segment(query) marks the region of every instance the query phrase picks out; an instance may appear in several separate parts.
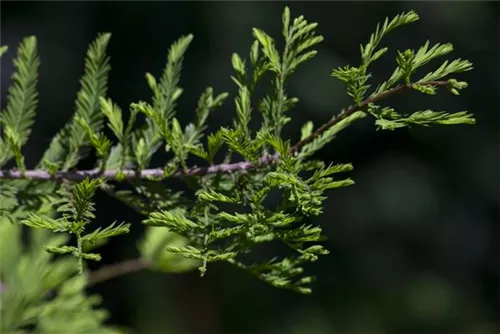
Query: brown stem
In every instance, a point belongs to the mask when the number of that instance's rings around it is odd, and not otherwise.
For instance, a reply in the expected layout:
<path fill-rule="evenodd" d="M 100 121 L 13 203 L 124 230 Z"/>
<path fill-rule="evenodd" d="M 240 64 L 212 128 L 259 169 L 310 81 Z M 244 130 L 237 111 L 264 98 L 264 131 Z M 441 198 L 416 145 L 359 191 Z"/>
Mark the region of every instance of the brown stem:
<path fill-rule="evenodd" d="M 138 259 L 133 259 L 106 266 L 98 270 L 91 273 L 88 281 L 87 286 L 91 286 L 98 283 L 114 278 L 131 273 L 146 269 L 151 265 L 151 262 L 145 259 L 137 258 Z"/>
<path fill-rule="evenodd" d="M 76 181 L 80 181 L 88 177 L 89 178 L 105 177 L 109 180 L 116 180 L 120 175 L 120 170 L 108 170 L 103 172 L 99 169 L 77 171 L 59 172 L 53 174 L 41 169 L 35 170 L 27 170 L 23 173 L 19 170 L 0 170 L 0 179 L 22 179 L 26 178 L 34 180 L 49 181 L 59 181 L 63 180 Z M 183 170 L 179 170 L 168 177 L 202 176 L 210 174 L 225 173 L 252 169 L 258 165 L 266 165 L 276 161 L 276 156 L 267 156 L 259 159 L 258 164 L 246 161 L 234 163 L 225 163 L 204 167 L 194 167 Z M 140 172 L 133 170 L 123 170 L 122 173 L 125 180 L 132 180 L 154 178 L 162 178 L 165 171 L 161 168 L 154 168 L 152 169 L 145 169 Z"/>
<path fill-rule="evenodd" d="M 120 176 L 120 170 L 108 170 L 103 172 L 99 169 L 77 171 L 59 172 L 53 174 L 41 169 L 35 170 L 27 170 L 23 173 L 18 170 L 0 170 L 0 179 L 21 179 L 26 178 L 35 180 L 56 181 L 66 180 L 75 181 L 81 181 L 87 177 L 92 178 L 96 178 L 101 176 L 105 177 L 109 180 L 115 180 Z M 353 105 L 349 107 L 320 127 L 309 136 L 298 142 L 291 148 L 291 152 L 294 153 L 323 133 L 353 113 L 358 110 L 365 109 L 370 103 L 374 103 L 394 94 L 411 88 L 413 84 L 401 84 L 377 95 L 369 97 L 358 105 Z M 179 170 L 169 177 L 200 176 L 211 174 L 224 173 L 253 169 L 259 166 L 272 164 L 279 159 L 279 154 L 269 156 L 262 156 L 257 163 L 248 162 L 226 163 L 204 167 L 194 167 L 183 170 Z M 131 180 L 153 178 L 162 178 L 164 172 L 162 168 L 155 168 L 151 169 L 145 169 L 140 172 L 133 170 L 125 170 L 121 172 L 126 180 Z M 446 86 L 448 81 L 431 81 L 423 83 L 419 83 L 420 85 L 433 86 Z"/>

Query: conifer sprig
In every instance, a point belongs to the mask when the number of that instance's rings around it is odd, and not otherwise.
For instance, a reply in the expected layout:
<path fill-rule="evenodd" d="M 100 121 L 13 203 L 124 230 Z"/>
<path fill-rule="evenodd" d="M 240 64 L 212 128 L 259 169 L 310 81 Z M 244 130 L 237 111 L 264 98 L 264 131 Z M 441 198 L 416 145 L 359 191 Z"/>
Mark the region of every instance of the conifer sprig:
<path fill-rule="evenodd" d="M 47 216 L 30 213 L 27 219 L 21 221 L 22 224 L 35 228 L 41 228 L 50 230 L 54 232 L 67 232 L 76 236 L 77 240 L 77 246 L 50 246 L 46 247 L 46 251 L 56 254 L 71 254 L 79 259 L 79 272 L 83 273 L 83 259 L 90 260 L 99 261 L 101 258 L 99 254 L 85 252 L 83 248 L 85 242 L 92 244 L 96 243 L 99 239 L 105 239 L 122 234 L 128 233 L 130 224 L 122 223 L 118 225 L 114 222 L 103 229 L 99 228 L 88 234 L 84 234 L 88 224 L 94 219 L 95 204 L 92 199 L 96 191 L 106 180 L 99 178 L 91 180 L 87 178 L 81 182 L 77 183 L 69 190 L 64 187 L 59 190 L 61 197 L 60 201 L 52 204 L 58 205 L 57 212 L 61 212 L 62 216 L 57 219 Z"/>
<path fill-rule="evenodd" d="M 111 37 L 111 33 L 102 33 L 90 45 L 86 55 L 83 78 L 80 80 L 81 88 L 77 95 L 75 114 L 57 135 L 53 139 L 48 149 L 44 154 L 39 165 L 47 168 L 51 165 L 59 166 L 61 170 L 66 171 L 76 166 L 79 161 L 88 154 L 88 150 L 87 146 L 90 142 L 87 129 L 81 126 L 82 121 L 87 124 L 94 134 L 102 128 L 104 118 L 104 114 L 100 112 L 100 99 L 106 95 L 107 91 L 107 84 L 110 67 L 109 62 L 109 58 L 105 53 Z"/>
<path fill-rule="evenodd" d="M 343 120 L 354 114 L 357 111 L 362 111 L 367 109 L 369 105 L 380 101 L 394 94 L 400 93 L 405 90 L 409 90 L 413 88 L 413 84 L 402 84 L 385 91 L 377 95 L 372 96 L 357 105 L 352 105 L 335 116 L 328 122 L 324 124 L 315 131 L 294 145 L 291 150 L 296 152 L 306 145 Z M 449 85 L 449 82 L 445 81 L 431 81 L 429 82 L 422 82 L 418 85 L 434 88 L 441 87 L 445 87 Z"/>
<path fill-rule="evenodd" d="M 324 39 L 316 33 L 317 23 L 310 23 L 301 16 L 292 19 L 289 8 L 285 8 L 282 17 L 283 50 L 278 50 L 274 37 L 255 27 L 248 61 L 237 54 L 232 55 L 231 62 L 234 72 L 232 79 L 239 89 L 234 101 L 235 115 L 233 124 L 204 137 L 209 115 L 229 97 L 227 93 L 216 94 L 210 86 L 199 97 L 194 121 L 183 126 L 176 117 L 177 101 L 181 96 L 180 77 L 184 56 L 193 39 L 192 35 L 183 36 L 170 46 L 165 67 L 159 80 L 147 72 L 146 79 L 153 95 L 150 102 L 139 101 L 130 105 L 130 118 L 125 122 L 121 108 L 106 96 L 109 61 L 106 52 L 110 34 L 99 35 L 89 48 L 75 115 L 54 139 L 37 169 L 25 170 L 20 149 L 28 135 L 33 116 L 37 61 L 35 47 L 20 47 L 18 67 L 21 76 L 14 80 L 14 94 L 29 96 L 27 107 L 18 105 L 2 119 L 4 141 L 17 161 L 18 169 L 0 170 L 0 179 L 24 179 L 9 181 L 1 194 L 6 205 L 1 214 L 27 226 L 74 234 L 78 245 L 46 245 L 50 253 L 76 256 L 80 273 L 84 270 L 84 260 L 100 260 L 100 255 L 89 251 L 109 238 L 129 231 L 129 224 L 112 224 L 86 232 L 94 216 L 93 196 L 99 188 L 119 199 L 145 216 L 146 232 L 138 247 L 142 257 L 98 271 L 91 277 L 90 284 L 129 272 L 146 268 L 166 272 L 182 272 L 198 268 L 202 277 L 212 262 L 224 261 L 243 269 L 271 285 L 309 294 L 314 277 L 304 274 L 304 266 L 329 252 L 321 244 L 324 238 L 321 227 L 305 222 L 322 213 L 327 191 L 353 185 L 355 181 L 338 175 L 352 170 L 352 164 L 327 164 L 310 158 L 355 121 L 373 116 L 377 129 L 390 130 L 414 125 L 429 126 L 435 124 L 474 124 L 474 117 L 465 111 L 455 112 L 424 110 L 404 114 L 380 103 L 386 98 L 403 91 L 414 90 L 434 96 L 441 87 L 456 95 L 468 85 L 448 75 L 472 70 L 472 63 L 463 59 L 446 60 L 441 66 L 419 79 L 415 79 L 415 70 L 452 51 L 452 44 L 425 44 L 417 50 L 396 51 L 396 70 L 371 93 L 369 65 L 389 51 L 387 47 L 378 49 L 384 37 L 396 28 L 418 20 L 418 15 L 412 11 L 400 14 L 378 26 L 367 44 L 361 46 L 361 62 L 359 66 L 344 66 L 332 71 L 332 76 L 342 81 L 354 103 L 315 130 L 311 121 L 302 127 L 300 140 L 294 144 L 281 136 L 282 129 L 291 119 L 290 111 L 298 102 L 298 98 L 287 96 L 287 83 L 299 66 L 318 54 L 313 48 Z M 274 256 L 250 263 L 247 256 L 256 246 L 278 241 L 292 253 L 287 256 Z M 71 170 L 92 146 L 99 158 L 93 170 Z M 272 77 L 271 85 L 261 101 L 255 101 L 254 93 L 264 74 L 269 72 Z M 174 192 L 161 181 L 173 177 L 181 178 L 193 193 Z M 263 120 L 260 129 L 252 133 L 249 126 L 255 102 Z M 152 158 L 161 146 L 168 155 L 164 165 L 156 168 L 149 166 Z M 35 189 L 39 201 L 28 206 L 20 194 L 25 193 Z M 206 160 L 208 166 L 188 167 L 188 159 L 193 156 Z M 116 144 L 101 131 L 105 120 L 116 140 Z M 48 202 L 51 208 L 44 213 L 30 209 Z M 145 125 L 135 130 L 134 126 L 139 117 L 145 118 Z M 216 157 L 224 147 L 227 155 L 217 164 Z M 24 215 L 17 215 L 16 207 L 30 208 Z M 43 202 L 41 195 L 44 191 L 52 200 Z M 122 191 L 120 183 L 127 183 L 128 189 Z M 277 197 L 279 201 L 268 201 L 268 197 Z"/>
<path fill-rule="evenodd" d="M 35 36 L 25 37 L 18 49 L 17 57 L 14 61 L 15 71 L 12 77 L 13 82 L 9 89 L 6 109 L 0 114 L 0 124 L 3 129 L 2 137 L 0 137 L 0 168 L 14 156 L 19 169 L 25 171 L 24 158 L 21 152 L 21 148 L 27 141 L 31 132 L 31 127 L 34 122 L 35 113 L 38 102 L 38 94 L 36 85 L 38 81 L 38 69 L 40 62 L 37 52 L 37 41 Z M 2 54 L 6 52 L 8 48 L 2 47 Z"/>

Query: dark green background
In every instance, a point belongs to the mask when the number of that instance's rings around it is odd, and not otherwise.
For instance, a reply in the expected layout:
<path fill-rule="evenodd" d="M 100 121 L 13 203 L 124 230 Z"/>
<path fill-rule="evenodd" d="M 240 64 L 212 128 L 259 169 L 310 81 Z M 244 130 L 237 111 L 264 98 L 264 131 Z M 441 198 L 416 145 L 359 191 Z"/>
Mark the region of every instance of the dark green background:
<path fill-rule="evenodd" d="M 395 31 L 384 42 L 391 50 L 373 68 L 373 85 L 386 79 L 394 68 L 395 49 L 418 48 L 428 39 L 434 42 L 451 42 L 455 47 L 454 56 L 472 60 L 476 70 L 456 77 L 469 81 L 469 88 L 457 98 L 443 90 L 435 98 L 409 92 L 387 101 L 403 112 L 429 108 L 451 111 L 469 110 L 477 115 L 477 125 L 403 129 L 392 132 L 375 131 L 372 119 L 366 119 L 349 128 L 317 156 L 328 162 L 353 162 L 355 186 L 331 192 L 322 216 L 316 221 L 329 237 L 328 246 L 332 253 L 306 269 L 319 277 L 311 296 L 303 296 L 273 288 L 228 265 L 212 265 L 202 280 L 197 274 L 171 275 L 141 272 L 101 284 L 91 290 L 104 296 L 104 304 L 112 312 L 111 323 L 128 326 L 142 333 L 498 333 L 499 224 L 499 6 L 498 2 L 288 2 L 293 16 L 304 15 L 307 20 L 319 23 L 318 32 L 325 37 L 317 57 L 300 68 L 289 84 L 290 95 L 298 96 L 302 102 L 291 113 L 293 120 L 284 134 L 296 142 L 302 123 L 312 119 L 317 126 L 350 103 L 341 83 L 328 75 L 334 67 L 359 64 L 359 43 L 366 43 L 377 22 L 414 8 L 422 17 L 419 22 Z M 1 44 L 10 46 L 12 50 L 2 60 L 1 97 L 5 96 L 12 71 L 12 55 L 22 37 L 33 33 L 38 37 L 41 60 L 40 75 L 40 102 L 34 131 L 25 151 L 28 167 L 38 161 L 50 140 L 72 114 L 87 45 L 100 32 L 113 32 L 109 50 L 112 68 L 108 95 L 124 109 L 132 102 L 149 99 L 150 95 L 144 76 L 147 71 L 160 76 L 170 44 L 182 34 L 193 33 L 195 38 L 186 56 L 181 84 L 185 90 L 178 108 L 180 121 L 184 124 L 193 118 L 198 96 L 208 84 L 218 92 L 227 91 L 233 94 L 227 104 L 211 116 L 211 130 L 230 122 L 234 114 L 234 85 L 229 78 L 231 52 L 247 55 L 252 42 L 251 27 L 259 27 L 275 37 L 280 38 L 282 2 L 1 2 Z M 102 249 L 105 264 L 137 256 L 136 243 L 142 232 L 141 218 L 130 209 L 100 193 L 97 200 L 99 224 L 121 219 L 133 223 L 132 233 L 114 240 Z M 92 167 L 93 159 L 86 159 L 81 168 Z"/>

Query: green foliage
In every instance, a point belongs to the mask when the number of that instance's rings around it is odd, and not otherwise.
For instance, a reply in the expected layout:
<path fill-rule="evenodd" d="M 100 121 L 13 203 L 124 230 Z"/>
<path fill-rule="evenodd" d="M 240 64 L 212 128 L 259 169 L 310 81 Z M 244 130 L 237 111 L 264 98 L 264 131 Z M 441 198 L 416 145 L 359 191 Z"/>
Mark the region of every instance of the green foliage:
<path fill-rule="evenodd" d="M 377 119 L 375 123 L 378 129 L 387 130 L 392 130 L 407 126 L 415 125 L 428 126 L 432 124 L 475 124 L 475 119 L 465 111 L 450 114 L 443 111 L 439 112 L 428 110 L 415 112 L 405 118 L 395 112 L 392 108 L 386 108 L 379 110 L 373 105 L 370 111 Z"/>
<path fill-rule="evenodd" d="M 38 95 L 36 87 L 38 80 L 38 69 L 40 62 L 37 53 L 37 39 L 33 36 L 25 38 L 21 43 L 18 49 L 17 57 L 14 61 L 14 65 L 16 69 L 12 77 L 13 83 L 9 89 L 6 108 L 2 113 L 0 117 L 0 123 L 3 129 L 2 137 L 0 137 L 0 168 L 14 156 L 19 169 L 25 170 L 24 162 L 24 158 L 21 152 L 21 148 L 28 140 L 34 120 L 36 107 L 38 103 Z M 4 48 L 2 54 L 8 49 Z"/>
<path fill-rule="evenodd" d="M 108 316 L 107 311 L 99 308 L 100 296 L 88 296 L 84 290 L 87 279 L 87 274 L 77 275 L 78 267 L 76 261 L 71 257 L 64 256 L 55 258 L 52 254 L 40 251 L 42 247 L 59 247 L 68 241 L 68 235 L 56 235 L 44 230 L 34 229 L 30 230 L 30 238 L 27 245 L 23 244 L 21 225 L 9 222 L 4 218 L 0 218 L 0 256 L 2 265 L 0 269 L 1 284 L 0 303 L 0 332 L 7 334 L 14 334 L 32 333 L 37 334 L 70 333 L 99 333 L 106 334 L 119 333 L 121 332 L 103 324 Z"/>
<path fill-rule="evenodd" d="M 151 263 L 149 267 L 152 270 L 170 273 L 182 273 L 196 268 L 200 265 L 200 261 L 194 260 L 172 252 L 167 249 L 167 246 L 174 247 L 185 247 L 188 243 L 187 239 L 177 234 L 170 231 L 164 226 L 160 224 L 161 228 L 149 227 L 146 230 L 144 237 L 137 246 L 143 259 Z"/>
<path fill-rule="evenodd" d="M 75 114 L 52 141 L 35 171 L 26 170 L 20 149 L 28 139 L 35 113 L 38 60 L 35 37 L 28 37 L 20 44 L 6 109 L 1 118 L 2 131 L 0 166 L 14 158 L 23 175 L 14 176 L 14 171 L 1 171 L 3 176 L 10 179 L 3 182 L 0 192 L 2 239 L 7 251 L 2 253 L 2 284 L 7 284 L 7 293 L 2 293 L 2 325 L 10 333 L 24 333 L 23 325 L 35 326 L 35 332 L 114 332 L 101 326 L 105 313 L 91 309 L 98 300 L 83 294 L 89 273 L 83 260 L 100 261 L 100 255 L 91 251 L 113 237 L 129 232 L 130 224 L 115 222 L 88 232 L 90 224 L 96 218 L 93 197 L 99 189 L 120 200 L 144 216 L 145 233 L 138 245 L 141 267 L 169 273 L 185 272 L 197 268 L 203 276 L 212 262 L 225 262 L 242 269 L 271 285 L 303 293 L 311 293 L 311 284 L 316 278 L 306 274 L 305 266 L 329 252 L 322 245 L 324 238 L 321 227 L 314 224 L 314 217 L 322 214 L 324 201 L 329 191 L 354 184 L 353 180 L 340 174 L 354 169 L 350 163 L 327 164 L 313 159 L 314 154 L 354 122 L 373 115 L 377 129 L 392 130 L 412 125 L 473 124 L 475 119 L 465 111 L 453 113 L 428 110 L 400 114 L 389 106 L 378 105 L 384 98 L 396 92 L 413 89 L 434 96 L 442 86 L 455 95 L 468 84 L 448 75 L 471 70 L 473 65 L 466 60 L 447 61 L 418 80 L 414 80 L 415 71 L 435 59 L 449 54 L 453 49 L 451 44 L 436 44 L 429 48 L 428 40 L 419 50 L 396 51 L 396 70 L 370 94 L 370 64 L 388 52 L 388 47 L 379 48 L 384 37 L 396 28 L 418 20 L 418 15 L 412 11 L 398 15 L 378 26 L 367 44 L 361 46 L 361 63 L 358 67 L 344 66 L 334 70 L 331 75 L 344 83 L 354 103 L 317 129 L 308 121 L 302 128 L 300 141 L 293 144 L 281 135 L 284 126 L 291 121 L 289 111 L 298 103 L 298 99 L 287 95 L 286 85 L 298 67 L 318 54 L 313 48 L 324 39 L 316 33 L 317 24 L 306 21 L 302 15 L 293 19 L 287 7 L 282 16 L 283 50 L 278 50 L 274 37 L 255 27 L 248 60 L 235 53 L 230 59 L 234 74 L 231 78 L 238 87 L 233 124 L 206 135 L 208 117 L 229 97 L 228 93 L 215 94 L 212 86 L 203 91 L 198 101 L 193 122 L 183 126 L 176 117 L 177 101 L 181 96 L 180 77 L 184 55 L 193 40 L 193 35 L 182 36 L 169 49 L 166 65 L 159 80 L 147 72 L 146 81 L 153 94 L 150 102 L 140 101 L 130 104 L 130 116 L 126 121 L 121 107 L 106 96 L 109 61 L 106 51 L 111 34 L 102 34 L 89 46 L 80 90 L 77 95 Z M 283 244 L 290 252 L 261 258 L 254 257 L 255 247 L 267 244 Z M 71 171 L 88 152 L 91 146 L 97 154 L 96 168 L 90 171 Z M 254 92 L 266 73 L 271 77 L 270 86 L 261 101 L 255 101 Z M 21 247 L 20 226 L 29 226 L 33 237 L 29 250 Z M 178 176 L 191 191 L 175 192 L 164 179 Z M 151 158 L 163 147 L 167 157 L 163 165 L 157 168 L 150 166 Z M 249 125 L 256 107 L 262 119 L 261 128 L 251 132 Z M 188 160 L 193 157 L 201 158 L 209 164 L 205 167 L 188 167 Z M 108 138 L 102 130 L 105 122 L 114 138 Z M 75 235 L 76 245 L 70 245 L 68 235 Z M 222 162 L 216 161 L 219 152 L 226 152 Z M 72 319 L 70 330 L 61 319 Z M 143 126 L 135 127 L 138 118 L 144 118 Z M 45 293 L 50 290 L 57 294 L 49 299 Z M 66 234 L 51 235 L 47 230 Z M 8 50 L 2 46 L 0 55 Z"/>
<path fill-rule="evenodd" d="M 14 211 L 19 202 L 17 198 L 16 188 L 12 185 L 8 183 L 4 183 L 0 188 L 0 216 L 8 218 L 9 217 L 9 213 Z"/>
<path fill-rule="evenodd" d="M 318 136 L 311 142 L 303 146 L 298 156 L 302 159 L 309 157 L 322 148 L 334 139 L 337 133 L 344 129 L 353 122 L 359 119 L 366 117 L 366 113 L 361 111 L 357 111 L 339 122 Z M 309 137 L 311 135 L 313 126 L 312 122 L 310 122 L 305 124 L 302 130 L 302 139 Z"/>
<path fill-rule="evenodd" d="M 8 46 L 0 46 L 0 57 L 8 51 Z"/>
<path fill-rule="evenodd" d="M 130 224 L 121 223 L 115 227 L 116 221 L 103 229 L 99 228 L 89 234 L 83 235 L 87 225 L 95 218 L 93 211 L 95 211 L 94 203 L 91 200 L 99 186 L 105 181 L 99 178 L 90 180 L 88 178 L 83 181 L 75 184 L 71 192 L 63 187 L 59 191 L 61 198 L 58 204 L 57 212 L 61 212 L 62 216 L 57 219 L 32 213 L 29 214 L 28 218 L 21 221 L 22 224 L 35 228 L 40 228 L 52 230 L 54 232 L 68 232 L 75 235 L 77 239 L 77 246 L 49 246 L 45 249 L 51 253 L 60 254 L 71 254 L 79 259 L 79 272 L 83 273 L 83 259 L 98 261 L 101 259 L 100 255 L 95 253 L 86 253 L 83 249 L 83 243 L 86 242 L 93 244 L 100 240 L 126 233 L 128 233 Z"/>
<path fill-rule="evenodd" d="M 174 117 L 176 113 L 176 101 L 182 95 L 182 90 L 179 86 L 182 63 L 185 52 L 193 39 L 193 35 L 186 35 L 175 42 L 170 48 L 166 65 L 159 83 L 151 74 L 147 73 L 146 77 L 153 94 L 152 104 L 141 101 L 131 104 L 132 113 L 143 113 L 147 118 L 147 126 L 135 134 L 132 145 L 134 149 L 135 163 L 139 171 L 145 168 L 149 162 L 151 157 L 158 149 L 163 140 L 166 152 L 173 151 L 174 157 L 165 164 L 165 176 L 168 176 L 169 172 L 176 169 L 179 164 L 183 169 L 187 168 L 185 161 L 190 153 L 207 160 L 213 159 L 214 153 L 206 153 L 201 143 L 203 132 L 206 128 L 206 122 L 210 112 L 222 104 L 229 95 L 225 92 L 214 97 L 212 88 L 208 87 L 201 96 L 198 102 L 195 122 L 187 125 L 183 130 L 178 120 Z"/>
<path fill-rule="evenodd" d="M 308 23 L 303 16 L 296 17 L 292 21 L 290 11 L 287 6 L 282 15 L 283 27 L 284 48 L 280 55 L 274 44 L 274 39 L 260 29 L 254 28 L 252 32 L 262 48 L 265 58 L 262 66 L 266 69 L 274 72 L 276 76 L 272 83 L 274 90 L 263 99 L 259 105 L 259 109 L 263 116 L 264 120 L 262 127 L 266 131 L 273 131 L 275 135 L 279 136 L 282 129 L 291 119 L 284 114 L 298 102 L 298 98 L 291 98 L 286 95 L 286 82 L 296 70 L 298 66 L 304 62 L 313 58 L 318 52 L 310 48 L 323 41 L 323 37 L 316 34 L 315 29 L 318 23 Z M 254 77 L 260 76 L 260 69 L 257 67 L 258 73 L 254 73 Z"/>
<path fill-rule="evenodd" d="M 89 47 L 85 61 L 85 70 L 81 82 L 81 88 L 77 95 L 76 104 L 76 110 L 73 117 L 53 139 L 48 149 L 44 154 L 41 163 L 45 168 L 49 164 L 56 164 L 62 170 L 68 170 L 76 166 L 78 162 L 88 154 L 88 145 L 89 141 L 87 138 L 88 131 L 80 125 L 79 119 L 87 124 L 93 133 L 97 132 L 102 128 L 104 115 L 100 111 L 100 98 L 105 97 L 107 90 L 108 73 L 110 69 L 109 62 L 109 58 L 106 54 L 106 49 L 112 34 L 106 33 L 99 35 L 96 39 Z"/>

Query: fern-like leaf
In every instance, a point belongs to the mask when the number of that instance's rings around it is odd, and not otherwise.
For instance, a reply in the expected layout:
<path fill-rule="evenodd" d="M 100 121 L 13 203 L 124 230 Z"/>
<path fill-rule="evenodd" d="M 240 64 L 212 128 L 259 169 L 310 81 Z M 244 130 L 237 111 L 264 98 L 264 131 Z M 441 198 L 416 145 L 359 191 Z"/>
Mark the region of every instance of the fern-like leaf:
<path fill-rule="evenodd" d="M 6 52 L 7 54 L 8 48 L 8 46 L 0 46 L 0 59 Z"/>
<path fill-rule="evenodd" d="M 48 150 L 44 154 L 40 164 L 42 164 L 46 161 L 60 164 L 63 170 L 67 170 L 75 166 L 81 159 L 85 157 L 88 151 L 87 147 L 90 142 L 88 138 L 87 133 L 81 126 L 78 121 L 79 118 L 86 122 L 93 132 L 97 132 L 102 128 L 104 116 L 100 109 L 100 98 L 105 97 L 107 92 L 108 74 L 110 69 L 109 58 L 106 54 L 106 50 L 111 36 L 110 32 L 99 35 L 89 47 L 85 61 L 85 69 L 84 74 L 81 80 L 81 90 L 77 93 L 76 108 L 74 116 L 54 138 L 51 143 Z"/>
<path fill-rule="evenodd" d="M 0 166 L 3 165 L 15 155 L 17 159 L 19 157 L 21 148 L 27 141 L 31 132 L 31 126 L 33 125 L 38 98 L 37 86 L 38 78 L 38 69 L 40 62 L 37 52 L 37 39 L 33 36 L 24 38 L 18 49 L 17 57 L 14 61 L 15 71 L 12 77 L 13 82 L 8 91 L 7 104 L 6 108 L 2 113 L 0 120 L 3 130 L 4 139 L 0 142 Z M 5 132 L 10 130 L 10 134 Z M 19 153 L 14 153 L 19 150 Z M 16 138 L 16 140 L 11 139 Z"/>

